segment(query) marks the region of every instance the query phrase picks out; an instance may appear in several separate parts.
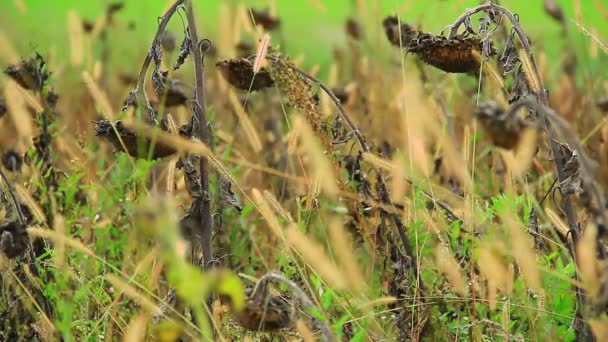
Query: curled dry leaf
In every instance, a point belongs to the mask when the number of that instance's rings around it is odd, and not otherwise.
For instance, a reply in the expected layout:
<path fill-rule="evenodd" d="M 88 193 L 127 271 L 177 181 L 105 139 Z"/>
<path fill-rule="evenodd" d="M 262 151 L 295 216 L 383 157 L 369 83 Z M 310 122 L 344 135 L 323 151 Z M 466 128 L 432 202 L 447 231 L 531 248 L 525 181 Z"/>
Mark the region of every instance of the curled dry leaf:
<path fill-rule="evenodd" d="M 274 82 L 270 74 L 266 68 L 262 67 L 258 73 L 254 73 L 252 61 L 244 58 L 239 59 L 233 59 L 221 61 L 215 64 L 221 74 L 230 84 L 236 88 L 247 91 L 251 89 L 252 91 L 274 86 Z"/>
<path fill-rule="evenodd" d="M 123 151 L 123 145 L 129 155 L 139 158 L 146 158 L 151 155 L 152 159 L 162 158 L 170 155 L 176 153 L 176 150 L 159 142 L 152 141 L 146 137 L 138 136 L 135 131 L 127 127 L 120 121 L 112 122 L 108 120 L 95 121 L 95 135 L 107 139 L 119 150 Z M 153 149 L 152 153 L 149 152 Z"/>
<path fill-rule="evenodd" d="M 45 82 L 50 78 L 51 74 L 46 69 L 46 63 L 43 57 L 36 52 L 35 55 L 28 60 L 23 60 L 18 64 L 12 65 L 5 69 L 4 73 L 10 77 L 22 87 L 29 90 L 41 90 Z"/>
<path fill-rule="evenodd" d="M 526 125 L 522 118 L 521 118 L 516 115 L 509 116 L 495 101 L 486 101 L 479 104 L 475 113 L 477 118 L 483 126 L 485 132 L 496 146 L 509 150 L 513 149 L 519 144 L 521 135 Z"/>
<path fill-rule="evenodd" d="M 9 258 L 16 258 L 24 255 L 27 249 L 29 241 L 25 225 L 14 221 L 10 221 L 0 225 L 0 251 L 5 254 Z"/>
<path fill-rule="evenodd" d="M 560 189 L 563 195 L 583 192 L 582 191 L 582 180 L 580 174 L 580 170 L 579 157 L 577 151 L 570 148 L 568 144 L 561 143 L 560 146 L 560 154 L 559 158 L 561 158 L 564 164 L 563 172 L 564 178 L 560 182 Z"/>

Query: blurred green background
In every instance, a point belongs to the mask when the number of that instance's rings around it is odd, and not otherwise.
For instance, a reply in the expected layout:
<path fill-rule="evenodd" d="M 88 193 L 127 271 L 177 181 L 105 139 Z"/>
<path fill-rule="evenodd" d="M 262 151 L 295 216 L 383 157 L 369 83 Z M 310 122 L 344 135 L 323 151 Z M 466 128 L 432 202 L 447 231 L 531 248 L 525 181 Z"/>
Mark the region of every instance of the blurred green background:
<path fill-rule="evenodd" d="M 366 36 L 372 41 L 387 45 L 382 32 L 381 21 L 388 14 L 397 13 L 406 21 L 418 25 L 427 31 L 437 33 L 466 9 L 479 4 L 480 0 L 386 0 L 382 1 L 366 0 L 261 0 L 255 1 L 225 0 L 226 4 L 235 5 L 241 3 L 259 8 L 275 6 L 282 20 L 283 42 L 287 51 L 294 56 L 305 55 L 307 65 L 317 64 L 326 67 L 335 47 L 345 46 L 344 18 L 364 12 L 367 18 L 359 18 L 366 26 Z M 66 12 L 73 8 L 85 19 L 93 21 L 102 13 L 106 5 L 117 0 L 88 0 L 84 1 L 68 0 L 1 0 L 0 5 L 0 30 L 9 35 L 21 55 L 28 55 L 34 50 L 47 53 L 51 50 L 58 60 L 69 57 Z M 125 8 L 116 15 L 116 26 L 108 37 L 114 49 L 112 63 L 134 63 L 146 52 L 157 24 L 156 19 L 171 1 L 165 0 L 124 0 Z M 499 2 L 518 14 L 525 30 L 530 34 L 534 43 L 544 49 L 551 60 L 560 60 L 564 43 L 563 34 L 559 24 L 544 12 L 542 0 L 503 0 Z M 605 43 L 608 36 L 608 3 L 604 0 L 555 0 L 563 9 L 566 15 L 569 35 L 580 51 L 589 49 L 591 41 L 575 23 L 575 9 L 577 2 L 582 16 L 581 25 L 593 32 L 597 32 L 597 38 Z M 214 40 L 218 35 L 218 10 L 221 0 L 195 0 L 195 9 L 198 14 L 202 36 Z M 174 31 L 181 32 L 181 20 L 177 18 L 170 23 Z M 373 49 L 379 45 L 369 44 L 368 48 Z M 358 6 L 363 7 L 365 11 L 357 11 Z M 586 56 L 578 60 L 584 64 Z M 275 45 L 278 39 L 272 38 Z M 130 24 L 134 29 L 128 30 Z"/>

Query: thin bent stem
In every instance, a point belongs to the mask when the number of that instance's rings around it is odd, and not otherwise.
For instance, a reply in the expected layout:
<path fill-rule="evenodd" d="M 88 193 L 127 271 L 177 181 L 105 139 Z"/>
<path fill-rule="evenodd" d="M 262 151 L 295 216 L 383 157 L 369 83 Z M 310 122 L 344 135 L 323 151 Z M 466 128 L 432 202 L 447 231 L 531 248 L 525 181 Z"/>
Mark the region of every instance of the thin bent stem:
<path fill-rule="evenodd" d="M 137 101 L 138 108 L 145 108 L 148 112 L 150 122 L 154 123 L 156 119 L 148 97 L 145 91 L 145 81 L 149 67 L 153 58 L 153 49 L 160 44 L 162 36 L 166 30 L 167 25 L 173 15 L 177 12 L 178 8 L 184 4 L 185 0 L 176 0 L 170 8 L 166 11 L 164 15 L 159 18 L 160 20 L 158 28 L 149 50 L 137 76 L 137 82 L 135 87 L 131 92 L 123 111 L 130 104 L 129 102 L 133 100 L 134 95 Z"/>
<path fill-rule="evenodd" d="M 206 95 L 204 73 L 203 56 L 200 48 L 194 13 L 192 5 L 192 0 L 186 0 L 187 21 L 192 43 L 192 55 L 194 68 L 195 88 L 194 110 L 195 122 L 199 122 L 198 133 L 198 138 L 209 147 L 210 141 L 210 134 L 206 111 Z M 209 172 L 208 161 L 206 157 L 200 155 L 200 180 L 203 197 L 200 203 L 200 207 L 201 223 L 198 231 L 203 255 L 203 270 L 208 267 L 212 258 L 211 240 L 212 230 L 212 223 L 211 206 L 209 182 Z"/>
<path fill-rule="evenodd" d="M 365 152 L 372 152 L 363 134 L 350 117 L 341 103 L 334 93 L 325 84 L 315 77 L 309 74 L 290 63 L 286 63 L 287 66 L 318 86 L 327 94 L 338 109 L 341 117 L 346 123 L 355 136 L 361 148 Z M 419 267 L 416 254 L 412 248 L 406 233 L 406 227 L 401 220 L 400 215 L 393 213 L 388 213 L 399 235 L 405 250 L 406 256 L 410 259 L 410 263 L 413 268 L 420 289 L 424 291 L 424 285 L 421 281 Z M 379 200 L 383 203 L 394 208 L 395 207 L 390 197 L 390 193 L 386 184 L 384 176 L 381 170 L 373 164 L 372 168 L 377 177 L 380 187 L 378 192 Z M 266 55 L 266 58 L 275 62 L 279 61 L 279 57 Z"/>

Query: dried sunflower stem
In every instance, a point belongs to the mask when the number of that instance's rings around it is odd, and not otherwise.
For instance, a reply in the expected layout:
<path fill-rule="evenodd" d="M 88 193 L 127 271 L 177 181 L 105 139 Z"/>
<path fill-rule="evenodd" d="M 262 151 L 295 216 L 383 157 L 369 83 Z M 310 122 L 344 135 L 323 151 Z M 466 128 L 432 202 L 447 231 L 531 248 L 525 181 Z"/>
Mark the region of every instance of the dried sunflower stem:
<path fill-rule="evenodd" d="M 365 152 L 370 152 L 371 150 L 364 136 L 361 131 L 347 113 L 340 101 L 330 89 L 318 79 L 302 70 L 287 61 L 286 65 L 310 81 L 318 85 L 331 99 L 337 107 L 341 117 L 346 123 L 356 137 L 361 149 Z M 424 291 L 424 285 L 420 277 L 419 265 L 416 254 L 412 248 L 406 233 L 406 227 L 401 220 L 400 216 L 394 213 L 389 213 L 390 217 L 394 224 L 402 241 L 405 251 L 407 257 L 416 277 L 417 283 L 420 290 Z M 383 203 L 388 205 L 394 207 L 394 204 L 390 198 L 390 194 L 382 171 L 373 164 L 372 168 L 377 177 L 380 187 L 378 192 L 379 200 Z M 266 59 L 276 62 L 280 61 L 279 57 L 266 55 Z"/>
<path fill-rule="evenodd" d="M 172 16 L 177 12 L 178 8 L 184 4 L 185 0 L 176 0 L 170 8 L 158 19 L 160 20 L 158 28 L 149 50 L 137 76 L 137 82 L 135 88 L 130 93 L 127 102 L 123 108 L 123 111 L 133 101 L 133 97 L 135 97 L 139 108 L 145 108 L 149 115 L 149 122 L 154 123 L 156 119 L 155 114 L 145 90 L 145 81 L 149 67 L 152 61 L 154 52 L 153 51 L 154 47 L 160 44 L 160 41 Z"/>
<path fill-rule="evenodd" d="M 506 17 L 510 22 L 513 30 L 517 35 L 524 51 L 529 59 L 534 78 L 538 81 L 539 89 L 533 89 L 537 101 L 527 100 L 528 105 L 542 109 L 548 107 L 548 102 L 547 93 L 545 89 L 535 60 L 528 39 L 520 25 L 517 16 L 507 9 L 488 1 L 487 3 L 465 11 L 454 23 L 445 28 L 450 28 L 449 38 L 454 37 L 457 33 L 459 28 L 474 14 L 481 12 L 495 11 Z M 556 167 L 557 178 L 560 183 L 565 179 L 564 162 L 559 156 L 560 147 L 550 121 L 548 115 L 543 115 L 543 126 L 548 135 L 549 139 L 550 148 L 553 154 Z M 562 194 L 562 200 L 563 210 L 566 216 L 569 228 L 572 235 L 573 245 L 579 240 L 581 234 L 577 217 L 572 200 L 571 194 Z M 585 298 L 584 290 L 577 286 L 576 291 L 579 304 L 576 311 L 576 318 L 582 320 L 582 309 Z M 588 325 L 586 323 L 584 327 L 575 327 L 578 337 L 584 340 L 593 339 Z M 572 257 L 576 260 L 575 250 L 573 246 L 568 246 Z M 577 272 L 576 276 L 577 282 L 579 277 Z M 519 108 L 526 104 L 522 103 Z M 542 111 L 547 114 L 546 110 Z"/>
<path fill-rule="evenodd" d="M 208 146 L 210 145 L 210 134 L 206 111 L 206 94 L 202 53 L 199 44 L 198 36 L 192 3 L 192 0 L 185 0 L 187 19 L 192 45 L 192 56 L 194 68 L 195 88 L 194 110 L 195 122 L 199 122 L 198 133 L 198 137 L 200 141 Z M 201 245 L 203 256 L 203 270 L 209 266 L 212 259 L 211 239 L 212 231 L 212 223 L 211 206 L 209 182 L 209 172 L 208 161 L 206 157 L 200 155 L 200 181 L 203 198 L 200 202 L 200 207 L 201 223 L 198 233 Z"/>

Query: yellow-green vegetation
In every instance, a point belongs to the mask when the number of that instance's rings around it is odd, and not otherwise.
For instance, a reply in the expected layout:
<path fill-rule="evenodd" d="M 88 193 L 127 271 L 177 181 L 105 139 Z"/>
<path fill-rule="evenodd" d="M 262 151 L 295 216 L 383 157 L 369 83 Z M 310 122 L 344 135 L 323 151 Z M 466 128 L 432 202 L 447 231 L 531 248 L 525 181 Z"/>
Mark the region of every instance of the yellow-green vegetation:
<path fill-rule="evenodd" d="M 432 6 L 386 1 L 289 1 L 245 1 L 207 2 L 191 0 L 108 2 L 94 5 L 6 0 L 0 10 L 0 159 L 0 341 L 409 341 L 496 340 L 603 341 L 608 339 L 608 210 L 605 195 L 608 176 L 608 80 L 605 76 L 608 55 L 607 6 L 600 1 L 543 1 L 534 9 L 517 1 L 489 2 L 437 1 L 436 15 Z"/>

